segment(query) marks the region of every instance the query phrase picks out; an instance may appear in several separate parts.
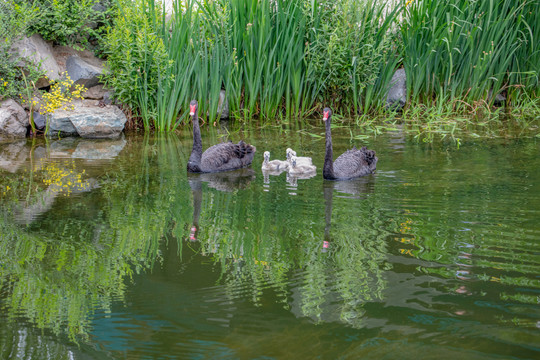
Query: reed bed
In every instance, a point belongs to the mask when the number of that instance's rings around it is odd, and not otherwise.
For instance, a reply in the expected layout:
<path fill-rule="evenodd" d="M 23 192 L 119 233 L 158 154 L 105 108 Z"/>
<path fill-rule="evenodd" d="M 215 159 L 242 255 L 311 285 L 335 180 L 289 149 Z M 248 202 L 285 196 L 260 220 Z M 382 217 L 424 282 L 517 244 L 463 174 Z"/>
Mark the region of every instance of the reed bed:
<path fill-rule="evenodd" d="M 511 93 L 524 87 L 529 91 L 538 91 L 538 80 L 540 57 L 538 25 L 540 19 L 537 14 L 540 4 L 538 0 L 519 1 L 505 0 L 474 1 L 452 0 L 442 2 L 431 0 L 414 1 L 407 7 L 402 28 L 403 50 L 403 62 L 407 75 L 407 88 L 410 99 L 417 103 L 430 104 L 438 104 L 451 103 L 458 107 L 469 108 L 480 101 L 488 106 L 493 105 L 496 95 Z"/>
<path fill-rule="evenodd" d="M 219 120 L 218 108 L 220 91 L 225 88 L 230 111 L 234 117 L 249 119 L 257 117 L 265 121 L 305 117 L 329 105 L 345 116 L 365 119 L 365 114 L 382 114 L 385 110 L 386 96 L 394 70 L 405 67 L 409 103 L 433 109 L 435 113 L 459 112 L 466 113 L 481 107 L 489 112 L 493 107 L 496 94 L 505 94 L 507 103 L 538 111 L 540 59 L 540 0 L 495 0 L 483 1 L 451 0 L 441 3 L 433 0 L 389 1 L 345 0 L 338 2 L 327 0 L 250 0 L 172 1 L 172 11 L 167 15 L 159 0 L 118 0 L 121 5 L 116 25 L 106 40 L 111 71 L 107 78 L 120 101 L 126 103 L 141 119 L 146 130 L 172 131 L 187 118 L 187 105 L 193 97 L 199 101 L 200 115 L 212 123 Z M 130 16 L 137 21 L 130 25 Z"/>

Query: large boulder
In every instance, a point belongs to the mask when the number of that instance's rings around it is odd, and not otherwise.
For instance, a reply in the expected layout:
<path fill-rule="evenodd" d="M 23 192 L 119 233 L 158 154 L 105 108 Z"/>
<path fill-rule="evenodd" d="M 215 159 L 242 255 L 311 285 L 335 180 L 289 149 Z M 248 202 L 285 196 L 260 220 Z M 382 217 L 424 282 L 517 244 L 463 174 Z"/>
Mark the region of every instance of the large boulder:
<path fill-rule="evenodd" d="M 91 105 L 86 102 L 74 102 L 74 106 L 73 110 L 58 110 L 49 116 L 50 125 L 49 126 L 49 135 L 54 136 L 59 132 L 63 135 L 78 135 L 84 138 L 115 138 L 119 136 L 124 128 L 127 119 L 123 112 L 116 106 L 112 105 L 103 106 Z"/>
<path fill-rule="evenodd" d="M 386 108 L 390 110 L 397 111 L 401 110 L 405 106 L 407 97 L 406 79 L 406 75 L 405 70 L 402 68 L 396 71 L 393 76 L 391 80 L 391 87 L 388 92 L 386 102 Z"/>
<path fill-rule="evenodd" d="M 75 84 L 81 84 L 88 88 L 98 85 L 99 81 L 99 76 L 103 74 L 103 67 L 96 66 L 85 60 L 77 56 L 70 56 L 66 61 L 66 69 L 70 78 L 74 81 Z"/>
<path fill-rule="evenodd" d="M 79 134 L 71 121 L 70 114 L 73 112 L 69 110 L 57 110 L 53 113 L 46 116 L 49 123 L 49 129 L 47 135 L 53 137 L 57 135 L 66 136 L 76 136 Z"/>
<path fill-rule="evenodd" d="M 27 126 L 29 125 L 28 116 L 22 107 L 13 100 L 11 98 L 0 103 L 0 141 L 3 137 L 12 138 L 25 138 L 27 131 Z"/>
<path fill-rule="evenodd" d="M 75 56 L 96 67 L 100 68 L 104 68 L 104 61 L 98 58 L 94 55 L 92 51 L 88 50 L 77 50 L 71 47 L 67 46 L 54 46 L 53 49 L 53 53 L 56 60 L 60 69 L 61 74 L 67 70 L 66 65 L 67 61 L 70 57 Z"/>
<path fill-rule="evenodd" d="M 40 88 L 48 86 L 50 83 L 48 79 L 55 81 L 60 78 L 60 69 L 53 55 L 52 48 L 39 34 L 35 34 L 30 37 L 23 37 L 13 44 L 10 51 L 19 57 L 20 61 L 17 65 L 22 66 L 24 65 L 23 61 L 28 61 L 39 67 L 43 71 L 44 71 L 47 78 L 42 78 L 38 80 L 35 87 Z"/>

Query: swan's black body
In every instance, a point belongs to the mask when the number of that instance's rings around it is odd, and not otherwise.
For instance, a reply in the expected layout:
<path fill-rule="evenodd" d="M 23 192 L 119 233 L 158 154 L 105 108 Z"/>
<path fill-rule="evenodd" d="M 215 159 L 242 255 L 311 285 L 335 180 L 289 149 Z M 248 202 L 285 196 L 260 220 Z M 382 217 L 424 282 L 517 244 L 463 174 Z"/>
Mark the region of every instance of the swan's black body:
<path fill-rule="evenodd" d="M 203 153 L 202 150 L 202 142 L 197 111 L 199 106 L 195 100 L 190 103 L 190 115 L 192 116 L 193 128 L 193 148 L 187 166 L 188 172 L 197 173 L 209 173 L 227 171 L 242 168 L 251 165 L 256 148 L 242 141 L 237 144 L 230 142 L 213 145 Z"/>
<path fill-rule="evenodd" d="M 324 120 L 326 128 L 326 150 L 323 171 L 323 178 L 329 180 L 347 180 L 367 175 L 372 173 L 376 170 L 376 166 L 378 159 L 375 155 L 375 151 L 369 150 L 365 147 L 358 149 L 354 147 L 341 155 L 333 162 L 333 152 L 331 132 L 331 117 L 332 113 L 329 108 L 324 108 Z"/>

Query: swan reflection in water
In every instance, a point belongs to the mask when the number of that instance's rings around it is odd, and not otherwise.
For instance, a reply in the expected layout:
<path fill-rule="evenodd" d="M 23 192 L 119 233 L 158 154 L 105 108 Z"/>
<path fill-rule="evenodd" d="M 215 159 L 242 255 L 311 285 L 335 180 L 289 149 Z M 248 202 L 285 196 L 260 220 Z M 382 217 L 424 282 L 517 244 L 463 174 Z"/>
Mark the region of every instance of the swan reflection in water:
<path fill-rule="evenodd" d="M 249 167 L 236 170 L 216 173 L 187 173 L 188 182 L 192 192 L 193 202 L 193 223 L 190 229 L 189 241 L 197 241 L 197 236 L 199 229 L 199 221 L 202 203 L 202 182 L 207 183 L 208 187 L 225 192 L 232 192 L 236 190 L 247 188 L 251 182 L 255 179 L 255 171 Z"/>
<path fill-rule="evenodd" d="M 370 194 L 374 192 L 374 185 L 373 176 L 367 176 L 348 181 L 323 181 L 323 194 L 325 202 L 325 225 L 324 238 L 321 250 L 323 252 L 327 252 L 331 243 L 331 233 L 330 231 L 331 227 L 332 207 L 334 194 L 334 190 L 337 194 L 336 197 L 352 199 L 366 199 Z"/>

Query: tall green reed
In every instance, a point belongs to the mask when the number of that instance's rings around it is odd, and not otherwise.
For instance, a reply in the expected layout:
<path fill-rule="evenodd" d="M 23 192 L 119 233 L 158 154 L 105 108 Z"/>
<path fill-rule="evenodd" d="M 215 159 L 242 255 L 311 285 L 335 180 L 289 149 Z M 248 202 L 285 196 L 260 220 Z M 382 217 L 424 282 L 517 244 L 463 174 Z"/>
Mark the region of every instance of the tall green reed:
<path fill-rule="evenodd" d="M 523 12 L 520 20 L 522 36 L 520 49 L 513 56 L 509 82 L 512 84 L 519 84 L 523 87 L 513 87 L 509 89 L 509 95 L 515 94 L 517 102 L 520 94 L 524 92 L 535 97 L 540 94 L 540 25 L 540 10 L 540 0 L 531 0 L 523 3 Z"/>
<path fill-rule="evenodd" d="M 161 28 L 161 35 L 169 56 L 169 66 L 164 74 L 159 80 L 157 95 L 157 116 L 155 121 L 156 127 L 159 131 L 172 131 L 177 127 L 181 118 L 187 115 L 186 105 L 192 99 L 192 77 L 196 67 L 200 67 L 193 39 L 199 20 L 197 12 L 193 11 L 193 2 L 187 2 L 185 10 L 180 1 L 175 1 L 171 21 Z M 182 109 L 184 114 L 179 114 Z"/>
<path fill-rule="evenodd" d="M 233 90 L 229 98 L 234 110 L 242 110 L 246 116 L 257 115 L 266 118 L 274 118 L 284 104 L 300 103 L 299 93 L 302 87 L 299 83 L 305 68 L 304 58 L 305 54 L 304 45 L 307 19 L 303 9 L 304 3 L 300 0 L 287 1 L 283 0 L 271 1 L 267 0 L 255 1 L 229 0 L 224 2 L 228 11 L 226 16 L 228 35 L 223 38 L 225 47 L 231 55 L 230 67 L 231 71 L 227 72 L 224 80 L 227 92 L 231 86 Z"/>
<path fill-rule="evenodd" d="M 463 100 L 468 103 L 481 102 L 492 104 L 496 95 L 510 86 L 518 85 L 526 67 L 516 65 L 516 58 L 522 58 L 517 63 L 523 63 L 528 57 L 523 55 L 526 38 L 526 11 L 534 2 L 538 6 L 538 0 L 526 1 L 518 3 L 511 0 L 468 1 L 462 0 L 451 0 L 443 3 L 431 0 L 414 1 L 407 7 L 405 19 L 402 29 L 404 48 L 403 58 L 406 71 L 408 92 L 413 101 L 426 103 L 451 101 L 459 104 Z"/>
<path fill-rule="evenodd" d="M 318 100 L 342 111 L 366 112 L 382 103 L 378 98 L 383 98 L 392 75 L 400 60 L 394 45 L 397 41 L 397 33 L 393 29 L 400 10 L 399 5 L 388 11 L 390 5 L 383 1 L 370 2 L 358 0 L 347 0 L 340 2 L 323 0 L 316 2 L 311 9 L 310 32 L 308 39 L 309 46 L 306 57 L 312 71 L 310 76 L 316 84 Z"/>

